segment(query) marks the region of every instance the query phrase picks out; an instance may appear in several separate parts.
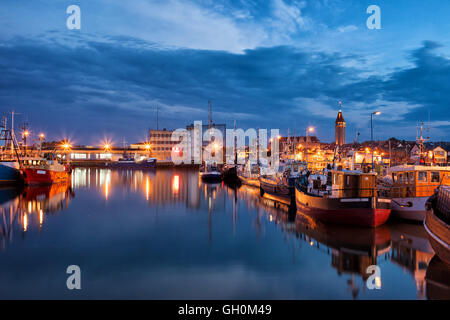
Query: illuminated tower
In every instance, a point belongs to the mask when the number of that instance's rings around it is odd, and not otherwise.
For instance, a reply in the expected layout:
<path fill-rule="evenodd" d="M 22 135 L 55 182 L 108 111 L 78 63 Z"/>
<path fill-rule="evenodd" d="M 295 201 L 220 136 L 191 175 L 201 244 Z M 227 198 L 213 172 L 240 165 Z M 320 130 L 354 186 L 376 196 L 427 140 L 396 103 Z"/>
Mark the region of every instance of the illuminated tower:
<path fill-rule="evenodd" d="M 339 110 L 335 123 L 335 141 L 336 145 L 341 146 L 345 144 L 345 128 L 346 124 L 341 110 Z M 340 103 L 339 103 L 340 105 L 342 104 Z"/>

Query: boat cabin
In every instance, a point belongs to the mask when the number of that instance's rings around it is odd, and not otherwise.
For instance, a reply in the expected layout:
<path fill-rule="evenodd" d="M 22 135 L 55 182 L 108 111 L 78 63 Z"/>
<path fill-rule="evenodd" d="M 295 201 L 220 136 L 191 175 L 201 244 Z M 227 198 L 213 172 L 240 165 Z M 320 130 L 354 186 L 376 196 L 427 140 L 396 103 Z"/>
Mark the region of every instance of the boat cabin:
<path fill-rule="evenodd" d="M 337 198 L 350 198 L 371 197 L 376 196 L 376 173 L 363 173 L 359 171 L 353 170 L 332 170 L 331 173 L 332 193 L 332 197 Z"/>
<path fill-rule="evenodd" d="M 428 166 L 412 165 L 408 166 L 401 166 L 390 168 L 390 172 L 392 179 L 393 186 L 391 190 L 392 197 L 400 198 L 405 197 L 427 197 L 432 195 L 437 187 L 441 185 L 450 186 L 450 167 Z"/>

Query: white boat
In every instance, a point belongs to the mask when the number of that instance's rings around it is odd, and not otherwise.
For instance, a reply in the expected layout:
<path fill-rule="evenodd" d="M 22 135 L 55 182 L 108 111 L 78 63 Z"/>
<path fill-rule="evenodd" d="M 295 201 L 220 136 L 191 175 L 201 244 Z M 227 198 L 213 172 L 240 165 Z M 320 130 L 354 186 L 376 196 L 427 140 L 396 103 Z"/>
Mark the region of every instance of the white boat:
<path fill-rule="evenodd" d="M 423 222 L 426 214 L 425 204 L 427 200 L 435 191 L 441 185 L 447 186 L 450 185 L 450 167 L 446 166 L 403 165 L 394 167 L 388 169 L 388 173 L 391 177 L 392 181 L 392 185 L 389 191 L 389 195 L 392 200 L 391 206 L 393 216 L 408 220 Z"/>

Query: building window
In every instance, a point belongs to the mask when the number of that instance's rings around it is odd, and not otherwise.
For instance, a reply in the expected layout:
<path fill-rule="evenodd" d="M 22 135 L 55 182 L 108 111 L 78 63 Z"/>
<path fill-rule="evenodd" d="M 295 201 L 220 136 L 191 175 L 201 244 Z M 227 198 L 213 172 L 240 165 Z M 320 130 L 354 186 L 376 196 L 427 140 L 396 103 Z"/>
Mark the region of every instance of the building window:
<path fill-rule="evenodd" d="M 427 172 L 425 171 L 421 171 L 419 172 L 418 173 L 418 181 L 421 182 L 427 182 Z"/>

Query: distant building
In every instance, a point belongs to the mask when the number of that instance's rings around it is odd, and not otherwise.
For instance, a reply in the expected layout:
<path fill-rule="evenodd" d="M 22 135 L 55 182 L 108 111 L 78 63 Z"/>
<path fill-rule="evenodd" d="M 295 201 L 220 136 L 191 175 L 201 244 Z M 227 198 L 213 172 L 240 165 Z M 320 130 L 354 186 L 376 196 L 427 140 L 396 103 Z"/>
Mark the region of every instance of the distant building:
<path fill-rule="evenodd" d="M 194 161 L 195 155 L 194 145 L 201 144 L 198 142 L 202 141 L 201 145 L 202 147 L 202 159 L 203 157 L 203 149 L 208 146 L 210 142 L 204 139 L 203 138 L 206 131 L 210 129 L 215 129 L 221 132 L 222 136 L 222 141 L 218 141 L 218 143 L 223 149 L 226 145 L 226 124 L 221 124 L 211 123 L 211 125 L 207 124 L 202 124 L 201 128 L 201 132 L 198 133 L 202 136 L 197 136 L 194 132 L 194 124 L 186 125 L 186 129 L 190 134 L 191 143 L 191 147 L 192 161 Z M 225 152 L 223 153 L 224 157 L 225 157 Z M 203 159 L 200 160 L 203 161 Z"/>
<path fill-rule="evenodd" d="M 335 123 L 335 144 L 339 146 L 341 146 L 345 144 L 345 130 L 346 124 L 341 110 L 339 110 Z"/>
<path fill-rule="evenodd" d="M 171 141 L 173 131 L 169 131 L 165 129 L 162 130 L 150 130 L 149 135 L 150 139 L 151 151 L 151 156 L 156 158 L 161 161 L 171 161 L 171 152 L 174 145 L 180 143 L 176 141 Z"/>

